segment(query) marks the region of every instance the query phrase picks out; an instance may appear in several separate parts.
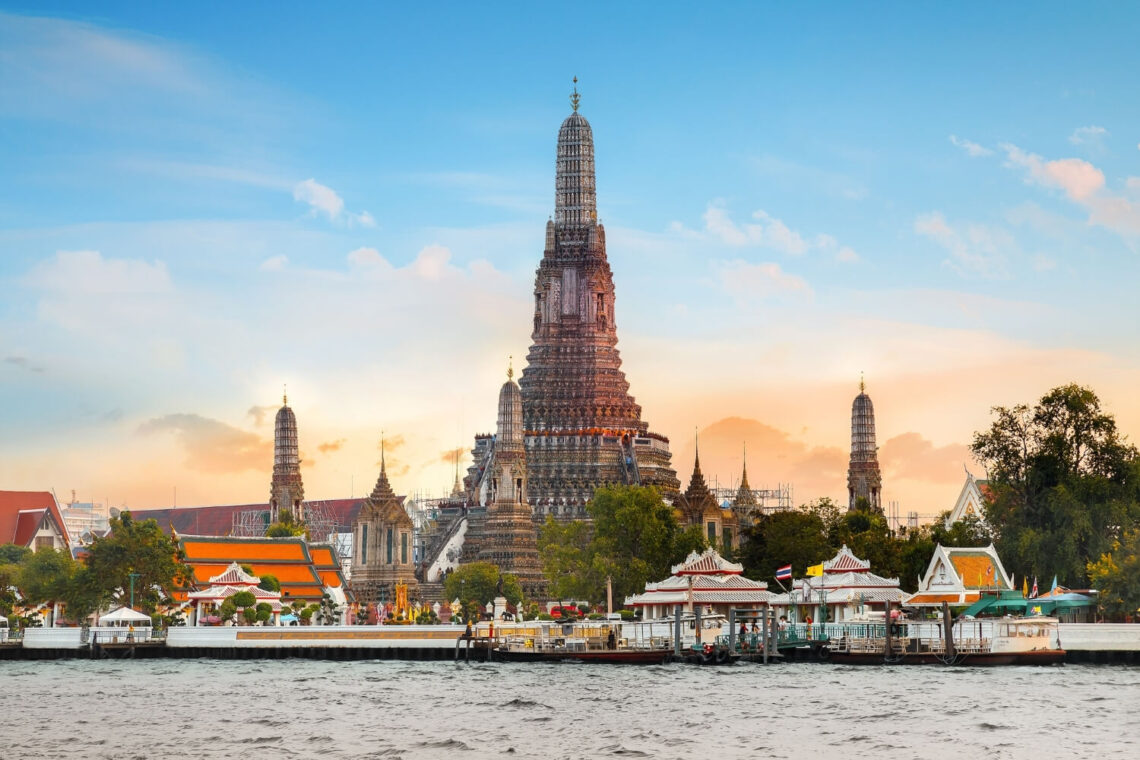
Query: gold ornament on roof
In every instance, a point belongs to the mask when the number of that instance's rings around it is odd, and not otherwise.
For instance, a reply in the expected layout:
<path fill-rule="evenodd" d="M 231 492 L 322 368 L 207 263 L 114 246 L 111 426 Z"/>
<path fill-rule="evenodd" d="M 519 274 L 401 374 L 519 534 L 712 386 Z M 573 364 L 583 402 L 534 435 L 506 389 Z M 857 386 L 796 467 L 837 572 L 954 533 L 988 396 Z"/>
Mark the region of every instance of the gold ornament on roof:
<path fill-rule="evenodd" d="M 507 375 L 508 379 L 509 380 L 513 379 L 513 355 L 509 355 L 509 363 Z"/>
<path fill-rule="evenodd" d="M 574 112 L 577 112 L 579 108 L 580 96 L 576 86 L 578 79 L 574 75 L 573 80 L 574 86 L 572 94 L 570 97 L 570 101 Z"/>

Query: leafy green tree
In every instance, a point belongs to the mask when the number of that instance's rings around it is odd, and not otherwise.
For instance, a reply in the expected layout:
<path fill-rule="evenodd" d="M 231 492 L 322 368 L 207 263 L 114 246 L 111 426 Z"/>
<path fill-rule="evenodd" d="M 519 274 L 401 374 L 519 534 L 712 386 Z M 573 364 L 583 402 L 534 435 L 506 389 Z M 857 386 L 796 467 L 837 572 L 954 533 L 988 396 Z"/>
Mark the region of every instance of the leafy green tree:
<path fill-rule="evenodd" d="M 986 547 L 994 540 L 989 527 L 985 522 L 975 515 L 969 515 L 953 523 L 948 528 L 945 524 L 949 516 L 949 510 L 939 516 L 929 528 L 930 536 L 932 540 L 945 546 L 964 547 Z"/>
<path fill-rule="evenodd" d="M 750 526 L 743 531 L 739 557 L 745 568 L 745 574 L 754 579 L 767 581 L 775 588 L 775 570 L 790 563 L 794 573 L 803 574 L 807 567 L 821 562 L 834 554 L 834 550 L 828 538 L 825 525 L 819 514 L 806 505 L 800 509 L 779 511 L 762 515 Z"/>
<path fill-rule="evenodd" d="M 258 587 L 264 590 L 279 592 L 281 591 L 281 586 L 279 580 L 273 574 L 265 574 L 260 576 L 260 580 Z"/>
<path fill-rule="evenodd" d="M 6 544 L 0 544 L 0 565 L 18 565 L 33 553 L 29 548 L 14 544 L 8 543 Z"/>
<path fill-rule="evenodd" d="M 181 562 L 181 549 L 175 541 L 161 530 L 154 519 L 135 521 L 128 510 L 110 519 L 110 531 L 106 537 L 95 537 L 84 560 L 103 591 L 112 594 L 116 602 L 124 605 L 129 603 L 130 576 L 133 572 L 138 574 L 134 585 L 136 606 L 151 614 L 170 589 L 188 581 L 187 567 Z"/>
<path fill-rule="evenodd" d="M 591 567 L 595 578 L 611 577 L 615 601 L 643 591 L 647 582 L 668 576 L 672 565 L 684 559 L 693 543 L 693 536 L 682 530 L 671 506 L 665 503 L 656 489 L 636 486 L 613 486 L 598 488 L 586 508 L 593 520 L 593 537 L 591 543 Z M 603 596 L 598 592 L 590 601 L 600 602 Z"/>
<path fill-rule="evenodd" d="M 445 592 L 448 599 L 459 599 L 464 609 L 470 604 L 476 604 L 483 608 L 498 595 L 499 578 L 502 577 L 502 593 L 510 604 L 517 605 L 522 601 L 523 593 L 517 577 L 512 574 L 501 574 L 498 566 L 487 562 L 475 562 L 462 565 L 448 575 L 445 581 Z"/>
<path fill-rule="evenodd" d="M 279 516 L 279 521 L 271 524 L 267 527 L 266 534 L 267 537 L 280 537 L 303 536 L 307 535 L 307 527 L 303 522 L 296 519 L 291 510 L 281 510 Z"/>
<path fill-rule="evenodd" d="M 598 599 L 604 584 L 604 578 L 598 578 L 593 574 L 591 544 L 592 532 L 589 525 L 582 521 L 560 522 L 549 516 L 538 535 L 538 546 L 545 576 L 548 583 L 548 595 L 554 599 Z M 456 598 L 449 593 L 449 598 Z"/>
<path fill-rule="evenodd" d="M 1101 556 L 1098 560 L 1089 564 L 1088 574 L 1098 592 L 1098 604 L 1103 614 L 1112 619 L 1132 622 L 1140 612 L 1140 529 L 1135 528 L 1126 532 L 1120 540 L 1114 541 L 1110 551 Z"/>
<path fill-rule="evenodd" d="M 98 609 L 107 597 L 93 573 L 72 558 L 67 550 L 42 549 L 26 557 L 20 567 L 17 584 L 25 600 L 35 603 L 61 603 L 65 605 L 64 617 L 77 623 L 83 623 L 89 615 Z"/>
<path fill-rule="evenodd" d="M 1110 551 L 1115 541 L 1140 520 L 1140 463 L 1137 450 L 1119 435 L 1114 418 L 1101 408 L 1100 400 L 1091 389 L 1071 384 L 1049 390 L 1034 406 L 996 407 L 990 429 L 976 433 L 970 449 L 989 471 L 991 500 L 986 506 L 986 518 L 998 550 L 1007 566 L 1023 575 L 1057 576 L 1063 585 L 1086 586 L 1089 566 Z"/>

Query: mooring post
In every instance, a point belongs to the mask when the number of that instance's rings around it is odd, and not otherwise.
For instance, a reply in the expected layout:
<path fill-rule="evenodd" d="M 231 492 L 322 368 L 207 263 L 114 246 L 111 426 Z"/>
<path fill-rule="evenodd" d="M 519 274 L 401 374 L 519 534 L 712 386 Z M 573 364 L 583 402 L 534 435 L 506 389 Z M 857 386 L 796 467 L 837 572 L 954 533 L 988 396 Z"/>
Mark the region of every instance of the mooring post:
<path fill-rule="evenodd" d="M 681 640 L 682 608 L 679 604 L 675 606 L 674 613 L 674 654 L 679 658 L 681 654 Z"/>
<path fill-rule="evenodd" d="M 891 659 L 891 620 L 890 622 L 892 602 L 888 600 L 885 604 L 884 621 L 884 630 L 885 634 L 884 645 L 884 661 L 888 663 Z"/>
<path fill-rule="evenodd" d="M 696 643 L 698 646 L 702 644 L 702 625 L 701 608 L 698 604 L 694 609 L 695 615 L 695 635 Z"/>
<path fill-rule="evenodd" d="M 728 618 L 729 624 L 729 652 L 735 652 L 736 634 L 736 609 L 730 609 Z"/>
<path fill-rule="evenodd" d="M 762 632 L 763 658 L 763 663 L 767 665 L 769 657 L 770 640 L 769 631 L 769 618 L 770 608 L 765 608 L 762 612 Z"/>
<path fill-rule="evenodd" d="M 953 636 L 953 623 L 950 615 L 949 606 L 947 601 L 942 601 L 942 614 L 944 630 L 945 648 L 945 654 L 949 661 L 953 659 L 955 655 L 955 648 Z"/>

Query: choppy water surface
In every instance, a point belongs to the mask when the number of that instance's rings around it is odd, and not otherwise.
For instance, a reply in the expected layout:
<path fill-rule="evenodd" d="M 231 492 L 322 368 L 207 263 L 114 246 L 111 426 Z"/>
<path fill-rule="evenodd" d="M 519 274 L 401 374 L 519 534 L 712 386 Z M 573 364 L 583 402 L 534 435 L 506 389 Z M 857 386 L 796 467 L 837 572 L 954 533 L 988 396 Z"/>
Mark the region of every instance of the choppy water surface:
<path fill-rule="evenodd" d="M 1140 757 L 1140 668 L 1099 666 L 975 669 L 857 667 L 814 664 L 728 667 L 468 664 L 403 662 L 237 661 L 74 661 L 0 663 L 0 751 L 7 757 L 151 758 L 156 757 L 257 758 L 261 757 L 512 758 L 652 757 L 659 758 L 813 757 L 940 758 Z"/>

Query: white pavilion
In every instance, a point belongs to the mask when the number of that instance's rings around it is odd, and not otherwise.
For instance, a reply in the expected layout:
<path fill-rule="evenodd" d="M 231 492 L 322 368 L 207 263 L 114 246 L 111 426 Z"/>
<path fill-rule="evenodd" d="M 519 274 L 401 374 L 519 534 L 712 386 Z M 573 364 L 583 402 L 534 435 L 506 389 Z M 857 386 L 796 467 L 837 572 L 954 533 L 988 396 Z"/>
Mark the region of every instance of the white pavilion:
<path fill-rule="evenodd" d="M 767 604 L 775 595 L 768 591 L 766 583 L 749 579 L 743 576 L 743 565 L 725 560 L 711 546 L 702 553 L 692 552 L 685 561 L 672 567 L 670 577 L 655 583 L 647 583 L 645 592 L 625 598 L 625 607 L 641 608 L 645 620 L 659 619 L 671 615 L 676 605 L 683 605 L 686 612 L 693 613 L 698 606 L 704 613 L 725 614 L 731 609 L 759 609 Z"/>

